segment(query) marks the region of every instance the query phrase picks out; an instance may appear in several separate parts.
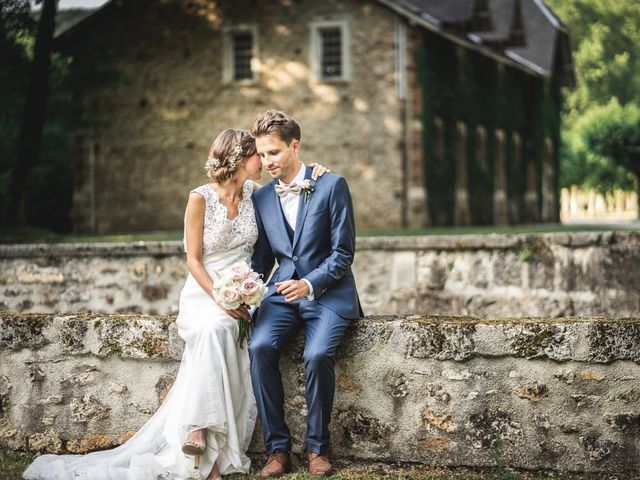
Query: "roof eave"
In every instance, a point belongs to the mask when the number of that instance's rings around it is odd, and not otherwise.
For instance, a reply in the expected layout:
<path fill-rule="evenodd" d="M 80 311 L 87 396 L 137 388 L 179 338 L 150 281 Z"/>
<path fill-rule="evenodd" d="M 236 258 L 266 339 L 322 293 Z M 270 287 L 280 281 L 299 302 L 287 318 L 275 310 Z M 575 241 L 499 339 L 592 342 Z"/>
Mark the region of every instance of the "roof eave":
<path fill-rule="evenodd" d="M 428 16 L 437 22 L 428 21 L 421 15 L 417 15 L 411 10 L 403 6 L 392 0 L 376 0 L 380 3 L 399 14 L 404 16 L 415 23 L 425 28 L 438 34 L 454 43 L 464 47 L 478 52 L 496 61 L 523 71 L 526 73 L 540 76 L 541 67 L 530 62 L 525 63 L 517 61 L 511 58 L 496 52 L 482 45 L 450 33 L 441 28 L 441 23 L 432 17 Z M 536 68 L 531 68 L 531 65 L 535 65 Z"/>

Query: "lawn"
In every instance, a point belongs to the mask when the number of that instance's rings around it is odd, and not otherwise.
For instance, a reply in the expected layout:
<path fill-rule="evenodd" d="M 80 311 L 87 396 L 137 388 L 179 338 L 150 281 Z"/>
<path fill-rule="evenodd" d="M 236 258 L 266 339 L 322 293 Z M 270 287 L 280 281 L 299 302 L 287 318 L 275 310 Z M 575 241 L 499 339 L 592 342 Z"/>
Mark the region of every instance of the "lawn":
<path fill-rule="evenodd" d="M 356 232 L 359 237 L 392 236 L 441 235 L 502 234 L 570 232 L 591 231 L 635 231 L 640 232 L 640 221 L 631 223 L 609 224 L 546 224 L 515 226 L 479 226 L 457 227 L 436 227 L 402 230 L 367 230 Z M 101 235 L 60 234 L 45 230 L 23 228 L 0 231 L 0 243 L 4 244 L 17 243 L 85 243 L 108 242 L 146 242 L 182 240 L 183 236 L 183 231 L 171 231 Z"/>
<path fill-rule="evenodd" d="M 617 477 L 611 474 L 599 476 L 586 476 L 575 474 L 562 474 L 550 472 L 514 472 L 497 466 L 491 469 L 477 470 L 456 468 L 433 467 L 412 465 L 372 463 L 368 464 L 353 464 L 343 461 L 338 466 L 336 473 L 327 480 L 452 480 L 558 480 L 619 480 L 631 478 L 627 476 Z M 17 480 L 21 478 L 21 474 L 30 462 L 34 459 L 35 455 L 17 452 L 5 449 L 0 449 L 0 480 Z M 300 464 L 299 468 L 294 473 L 284 476 L 282 480 L 317 480 L 318 478 L 308 474 Z M 257 478 L 257 472 L 247 475 L 236 474 L 223 477 L 227 480 L 252 480 Z"/>

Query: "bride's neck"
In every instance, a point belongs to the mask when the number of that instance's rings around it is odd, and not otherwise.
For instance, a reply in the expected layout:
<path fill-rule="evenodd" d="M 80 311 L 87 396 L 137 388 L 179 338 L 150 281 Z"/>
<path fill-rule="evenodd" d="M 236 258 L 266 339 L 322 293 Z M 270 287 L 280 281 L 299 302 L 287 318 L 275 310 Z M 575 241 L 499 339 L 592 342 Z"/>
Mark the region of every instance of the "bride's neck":
<path fill-rule="evenodd" d="M 219 193 L 226 197 L 231 197 L 242 196 L 242 192 L 244 184 L 244 180 L 237 178 L 232 179 L 219 183 L 213 183 L 214 187 Z"/>

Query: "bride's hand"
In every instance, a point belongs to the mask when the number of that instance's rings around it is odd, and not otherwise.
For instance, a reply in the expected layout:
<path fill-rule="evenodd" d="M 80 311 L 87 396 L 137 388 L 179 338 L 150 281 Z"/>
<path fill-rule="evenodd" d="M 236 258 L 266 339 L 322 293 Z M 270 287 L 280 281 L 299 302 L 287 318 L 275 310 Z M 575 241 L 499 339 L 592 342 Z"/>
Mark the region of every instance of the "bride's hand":
<path fill-rule="evenodd" d="M 228 315 L 237 320 L 244 320 L 249 321 L 251 320 L 251 316 L 246 305 L 241 305 L 238 309 L 232 310 L 228 310 L 221 307 Z"/>
<path fill-rule="evenodd" d="M 328 172 L 329 173 L 332 171 L 321 164 L 313 162 L 315 163 L 310 163 L 309 166 L 313 168 L 312 173 L 312 180 L 316 180 L 323 175 Z"/>

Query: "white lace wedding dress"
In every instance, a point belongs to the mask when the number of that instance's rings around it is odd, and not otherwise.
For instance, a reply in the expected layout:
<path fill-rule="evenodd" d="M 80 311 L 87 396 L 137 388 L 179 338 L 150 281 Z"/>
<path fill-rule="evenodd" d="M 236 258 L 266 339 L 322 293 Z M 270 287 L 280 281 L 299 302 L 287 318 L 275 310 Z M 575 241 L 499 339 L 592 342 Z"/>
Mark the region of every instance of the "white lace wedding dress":
<path fill-rule="evenodd" d="M 256 420 L 256 409 L 250 381 L 248 347 L 240 348 L 237 341 L 238 323 L 222 311 L 202 289 L 190 274 L 181 293 L 177 326 L 185 345 L 182 361 L 175 381 L 163 404 L 136 434 L 124 444 L 114 449 L 82 455 L 44 455 L 37 458 L 23 474 L 25 479 L 50 480 L 135 480 L 180 479 L 189 478 L 193 473 L 193 458 L 182 453 L 181 447 L 189 432 L 198 428 L 207 428 L 207 446 L 205 455 L 201 457 L 200 473 L 206 479 L 216 459 L 223 475 L 238 472 L 247 473 L 250 467 L 250 461 L 246 454 Z M 248 262 L 258 234 L 251 197 L 252 183 L 248 180 L 243 187 L 243 196 L 237 217 L 229 221 L 226 207 L 218 201 L 217 196 L 211 185 L 204 185 L 193 190 L 206 198 L 203 246 L 205 267 L 212 275 L 239 261 Z"/>

